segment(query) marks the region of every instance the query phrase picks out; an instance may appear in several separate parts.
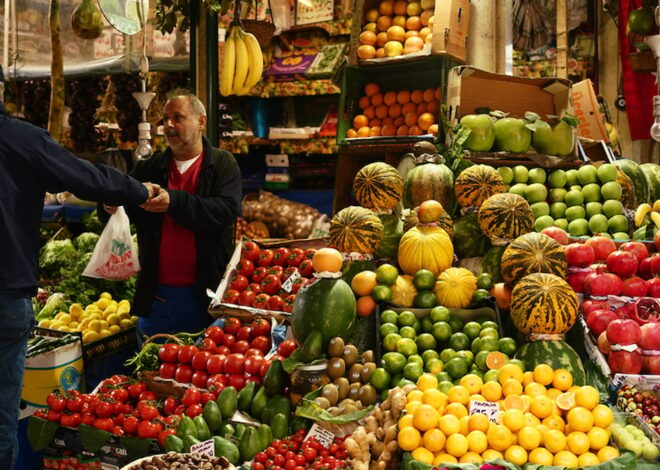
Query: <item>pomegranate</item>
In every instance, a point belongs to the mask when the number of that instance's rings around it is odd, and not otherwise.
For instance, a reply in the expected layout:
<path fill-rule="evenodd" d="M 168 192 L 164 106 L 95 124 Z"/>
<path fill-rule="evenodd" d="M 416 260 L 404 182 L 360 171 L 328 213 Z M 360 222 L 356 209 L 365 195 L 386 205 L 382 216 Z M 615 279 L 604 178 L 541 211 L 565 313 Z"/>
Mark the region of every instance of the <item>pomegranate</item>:
<path fill-rule="evenodd" d="M 631 352 L 620 350 L 622 351 L 612 351 L 608 357 L 608 363 L 613 373 L 638 374 L 642 369 L 642 354 L 638 351 Z"/>
<path fill-rule="evenodd" d="M 587 267 L 594 263 L 596 259 L 596 255 L 594 249 L 588 245 L 580 243 L 573 243 L 566 246 L 565 249 L 568 265 L 574 267 Z"/>
<path fill-rule="evenodd" d="M 650 261 L 651 267 L 651 272 L 654 276 L 656 275 L 660 275 L 660 253 L 656 253 L 650 258 L 652 260 Z"/>
<path fill-rule="evenodd" d="M 659 230 L 655 233 L 654 238 L 654 244 L 656 249 L 660 251 L 660 230 Z"/>
<path fill-rule="evenodd" d="M 660 277 L 656 277 L 652 278 L 647 281 L 648 290 L 647 295 L 656 299 L 660 298 Z"/>
<path fill-rule="evenodd" d="M 635 309 L 634 307 L 634 303 L 626 303 L 615 309 L 614 311 L 619 318 L 628 319 L 634 319 L 634 313 Z"/>
<path fill-rule="evenodd" d="M 643 365 L 643 369 L 647 374 L 654 375 L 660 375 L 660 355 L 642 355 Z"/>
<path fill-rule="evenodd" d="M 582 314 L 586 319 L 591 312 L 598 309 L 610 309 L 609 303 L 606 301 L 598 301 L 589 299 L 582 302 L 581 307 L 580 305 L 580 310 Z"/>
<path fill-rule="evenodd" d="M 607 325 L 607 339 L 611 344 L 624 345 L 629 345 L 638 344 L 641 339 L 641 332 L 640 325 L 632 319 L 616 319 Z"/>
<path fill-rule="evenodd" d="M 588 275 L 584 280 L 584 294 L 592 296 L 620 295 L 622 288 L 622 279 L 615 274 L 606 272 L 604 266 L 600 265 L 596 270 Z"/>
<path fill-rule="evenodd" d="M 633 253 L 624 251 L 615 251 L 610 253 L 606 259 L 606 264 L 609 271 L 623 278 L 631 277 L 637 273 L 639 262 L 637 258 Z"/>
<path fill-rule="evenodd" d="M 647 280 L 653 277 L 653 276 L 651 268 L 651 258 L 649 257 L 650 258 L 646 258 L 640 262 L 639 266 L 638 271 L 639 276 L 646 280 Z"/>
<path fill-rule="evenodd" d="M 560 228 L 555 226 L 552 226 L 544 228 L 544 229 L 540 232 L 554 239 L 562 245 L 568 245 L 569 241 L 569 236 L 567 232 Z"/>
<path fill-rule="evenodd" d="M 647 282 L 643 279 L 634 275 L 633 277 L 628 278 L 623 281 L 621 295 L 632 297 L 644 297 L 647 293 L 648 289 Z"/>
<path fill-rule="evenodd" d="M 598 337 L 597 345 L 600 352 L 606 355 L 610 354 L 611 350 L 611 346 L 607 338 L 606 332 L 602 332 Z"/>
<path fill-rule="evenodd" d="M 660 323 L 660 299 L 658 299 L 647 297 L 643 297 L 634 302 L 634 308 L 633 319 L 637 321 L 638 324 L 643 325 L 649 323 Z M 658 348 L 647 348 L 650 349 L 660 349 L 660 345 Z"/>
<path fill-rule="evenodd" d="M 622 244 L 619 248 L 619 250 L 633 253 L 637 258 L 639 262 L 648 257 L 649 255 L 648 249 L 644 243 L 636 241 L 631 241 Z"/>
<path fill-rule="evenodd" d="M 584 244 L 590 246 L 594 249 L 596 260 L 605 260 L 610 253 L 616 250 L 616 246 L 612 240 L 605 237 L 598 236 L 587 239 Z"/>
<path fill-rule="evenodd" d="M 587 325 L 594 335 L 594 336 L 598 337 L 601 333 L 607 330 L 608 324 L 618 319 L 619 318 L 616 313 L 608 309 L 600 309 L 592 311 L 587 317 L 586 320 Z"/>
<path fill-rule="evenodd" d="M 639 345 L 643 350 L 660 350 L 660 323 L 646 323 L 640 327 L 641 333 L 641 339 Z"/>
<path fill-rule="evenodd" d="M 592 273 L 588 271 L 584 271 L 582 272 L 578 272 L 568 275 L 567 281 L 571 286 L 574 291 L 578 293 L 584 293 L 584 282 L 587 276 Z"/>

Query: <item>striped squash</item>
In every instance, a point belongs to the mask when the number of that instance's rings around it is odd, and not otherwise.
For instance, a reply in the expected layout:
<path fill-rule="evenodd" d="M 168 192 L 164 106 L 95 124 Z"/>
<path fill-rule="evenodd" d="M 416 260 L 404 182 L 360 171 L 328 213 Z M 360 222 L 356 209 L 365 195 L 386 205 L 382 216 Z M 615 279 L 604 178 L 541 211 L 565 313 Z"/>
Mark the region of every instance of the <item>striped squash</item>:
<path fill-rule="evenodd" d="M 535 218 L 527 201 L 522 197 L 516 194 L 510 193 L 500 193 L 492 196 L 485 201 L 481 206 L 478 212 L 478 222 L 482 232 L 492 239 L 497 238 L 511 240 L 523 234 L 533 231 L 534 227 Z"/>
<path fill-rule="evenodd" d="M 368 254 L 373 253 L 378 247 L 382 240 L 384 230 L 383 223 L 373 211 L 359 206 L 349 206 L 336 214 L 331 221 L 329 232 L 330 240 L 330 244 L 335 247 L 340 251 L 346 253 L 354 252 Z"/>
<path fill-rule="evenodd" d="M 438 276 L 435 284 L 433 290 L 436 296 L 438 304 L 450 308 L 465 308 L 471 303 L 473 295 L 477 288 L 477 279 L 468 269 L 462 268 L 450 267 L 444 271 Z"/>
<path fill-rule="evenodd" d="M 563 246 L 551 237 L 541 233 L 531 232 L 517 238 L 506 247 L 500 262 L 500 268 L 503 279 L 509 286 L 513 287 L 521 279 L 528 274 L 540 272 L 554 274 L 565 279 L 567 272 L 567 260 Z"/>
<path fill-rule="evenodd" d="M 420 225 L 411 229 L 404 233 L 399 244 L 398 259 L 398 263 L 403 272 L 410 275 L 415 275 L 415 273 L 421 269 L 428 269 L 436 276 L 441 272 L 450 267 L 452 263 L 454 254 L 451 240 L 448 234 L 443 230 L 437 227 Z"/>
<path fill-rule="evenodd" d="M 450 210 L 454 205 L 454 193 L 453 189 L 454 179 L 452 171 L 445 164 L 426 163 L 417 166 L 409 171 L 404 181 L 404 188 L 403 203 L 405 208 L 412 208 L 417 206 L 427 200 L 433 199 L 441 203 L 444 208 Z"/>
<path fill-rule="evenodd" d="M 435 224 L 440 228 L 446 231 L 449 236 L 453 239 L 454 233 L 454 225 L 451 216 L 445 211 L 440 217 L 440 218 Z M 403 227 L 404 233 L 419 224 L 419 220 L 417 216 L 417 207 L 410 211 L 404 220 L 404 225 Z"/>
<path fill-rule="evenodd" d="M 499 172 L 492 167 L 487 165 L 475 165 L 466 169 L 459 174 L 455 181 L 454 190 L 457 201 L 462 207 L 480 207 L 484 201 L 494 194 L 503 193 L 505 188 L 503 180 Z"/>
<path fill-rule="evenodd" d="M 624 207 L 628 209 L 635 210 L 638 205 L 634 186 L 630 177 L 628 176 L 619 168 L 618 171 L 618 175 L 615 182 L 619 183 L 622 189 L 622 194 L 620 200 Z"/>
<path fill-rule="evenodd" d="M 564 334 L 571 328 L 577 319 L 578 305 L 577 295 L 565 280 L 553 274 L 543 273 L 533 273 L 522 278 L 512 290 L 510 312 L 511 319 L 518 330 L 525 335 L 536 334 Z"/>
<path fill-rule="evenodd" d="M 359 170 L 354 180 L 353 187 L 356 198 L 360 205 L 366 208 L 376 210 L 391 210 L 397 205 L 403 194 L 403 179 L 397 169 L 383 162 L 375 162 L 365 166 Z"/>

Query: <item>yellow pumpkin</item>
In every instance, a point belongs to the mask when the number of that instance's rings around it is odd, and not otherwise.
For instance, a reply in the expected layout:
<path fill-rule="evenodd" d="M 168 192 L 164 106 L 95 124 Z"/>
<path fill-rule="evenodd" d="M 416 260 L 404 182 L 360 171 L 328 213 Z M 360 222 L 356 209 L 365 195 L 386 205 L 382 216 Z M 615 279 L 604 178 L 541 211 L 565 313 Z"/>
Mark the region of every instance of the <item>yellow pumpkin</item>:
<path fill-rule="evenodd" d="M 409 275 L 399 275 L 394 283 L 391 287 L 392 295 L 391 301 L 395 304 L 404 307 L 412 307 L 414 299 L 417 294 L 417 288 L 414 286 L 413 277 Z"/>
<path fill-rule="evenodd" d="M 402 237 L 399 244 L 398 259 L 398 263 L 405 274 L 413 275 L 421 269 L 426 269 L 431 271 L 436 276 L 441 272 L 451 266 L 453 259 L 454 252 L 452 243 L 450 238 L 446 231 L 436 226 L 417 226 L 407 231 Z"/>
<path fill-rule="evenodd" d="M 440 305 L 450 308 L 466 308 L 471 302 L 473 295 L 477 288 L 477 279 L 470 271 L 464 268 L 456 268 L 452 267 L 447 269 L 438 276 L 433 290 Z"/>

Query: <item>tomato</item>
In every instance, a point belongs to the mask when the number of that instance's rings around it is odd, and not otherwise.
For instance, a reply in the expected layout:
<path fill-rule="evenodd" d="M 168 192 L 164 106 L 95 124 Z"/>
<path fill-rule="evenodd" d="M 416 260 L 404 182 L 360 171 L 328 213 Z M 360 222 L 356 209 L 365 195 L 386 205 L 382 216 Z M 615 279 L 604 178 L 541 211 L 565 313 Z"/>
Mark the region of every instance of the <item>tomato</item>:
<path fill-rule="evenodd" d="M 226 334 L 223 339 L 224 345 L 225 347 L 230 348 L 236 341 L 236 340 L 235 336 L 230 334 Z M 218 353 L 224 354 L 228 354 L 229 351 L 225 352 L 221 352 L 219 347 L 218 349 Z"/>
<path fill-rule="evenodd" d="M 240 391 L 245 386 L 246 382 L 246 378 L 242 373 L 240 374 L 232 374 L 229 376 L 229 380 L 228 382 L 229 386 L 233 387 L 238 391 Z"/>
<path fill-rule="evenodd" d="M 248 375 L 245 380 L 246 384 L 253 382 L 258 386 L 260 386 L 262 383 L 262 377 L 259 375 Z"/>
<path fill-rule="evenodd" d="M 179 405 L 179 404 L 178 400 L 172 397 L 169 397 L 164 400 L 163 405 L 163 413 L 168 416 L 174 414 L 176 409 Z"/>
<path fill-rule="evenodd" d="M 287 263 L 289 266 L 296 267 L 300 265 L 304 258 L 305 254 L 304 250 L 297 248 L 292 248 L 287 259 Z"/>
<path fill-rule="evenodd" d="M 239 304 L 241 305 L 250 307 L 254 301 L 256 297 L 256 293 L 254 291 L 250 290 L 246 290 L 242 292 L 239 298 Z"/>
<path fill-rule="evenodd" d="M 227 360 L 225 364 L 225 369 L 226 373 L 231 374 L 243 374 L 244 370 L 245 356 L 239 353 L 232 353 L 227 356 Z"/>
<path fill-rule="evenodd" d="M 254 338 L 250 344 L 250 347 L 260 350 L 265 355 L 270 351 L 271 347 L 271 343 L 269 338 L 264 336 L 259 336 Z"/>
<path fill-rule="evenodd" d="M 312 260 L 317 250 L 314 248 L 310 248 L 305 250 L 304 257 L 306 259 Z"/>
<path fill-rule="evenodd" d="M 139 401 L 156 401 L 157 397 L 153 391 L 148 390 L 143 391 L 138 397 Z"/>
<path fill-rule="evenodd" d="M 270 298 L 270 295 L 262 292 L 257 295 L 254 300 L 252 304 L 252 307 L 260 309 L 267 309 L 268 307 L 268 302 Z M 249 340 L 249 338 L 246 339 Z"/>
<path fill-rule="evenodd" d="M 239 319 L 232 317 L 226 319 L 224 325 L 223 329 L 226 334 L 236 335 L 238 331 L 242 325 L 241 321 Z"/>
<path fill-rule="evenodd" d="M 152 405 L 145 405 L 140 409 L 139 414 L 141 419 L 150 421 L 158 417 L 159 413 L 156 407 Z M 140 402 L 139 404 L 145 402 Z"/>
<path fill-rule="evenodd" d="M 47 400 L 47 404 L 52 411 L 62 412 L 66 407 L 66 398 L 57 392 L 53 392 L 48 395 Z"/>
<path fill-rule="evenodd" d="M 162 430 L 162 426 L 160 423 L 156 423 L 148 421 L 141 421 L 137 428 L 137 433 L 138 437 L 145 438 L 157 438 L 159 434 Z"/>
<path fill-rule="evenodd" d="M 128 433 L 133 434 L 137 433 L 137 429 L 140 422 L 140 421 L 137 417 L 133 416 L 129 416 L 125 418 L 123 425 L 124 430 Z"/>
<path fill-rule="evenodd" d="M 226 386 L 228 382 L 228 377 L 223 374 L 216 374 L 209 377 L 207 381 L 206 388 L 210 390 L 214 390 L 218 392 L 222 390 Z"/>
<path fill-rule="evenodd" d="M 200 390 L 194 387 L 190 387 L 192 388 L 187 388 L 180 402 L 187 407 L 192 405 L 199 404 L 201 400 L 201 394 Z"/>
<path fill-rule="evenodd" d="M 50 409 L 47 413 L 46 418 L 47 420 L 55 422 L 60 422 L 62 416 L 62 412 L 61 411 L 57 411 Z"/>
<path fill-rule="evenodd" d="M 161 346 L 158 352 L 159 359 L 163 362 L 173 363 L 177 362 L 179 350 L 180 348 L 178 344 L 170 343 L 166 343 Z"/>
<path fill-rule="evenodd" d="M 176 429 L 172 428 L 167 429 L 163 430 L 158 434 L 158 440 L 161 447 L 164 447 L 165 439 L 166 439 L 168 435 L 176 435 Z"/>
<path fill-rule="evenodd" d="M 208 360 L 212 354 L 207 351 L 200 351 L 195 353 L 192 359 L 191 363 L 193 370 L 206 370 L 206 365 Z"/>
<path fill-rule="evenodd" d="M 279 291 L 281 287 L 281 281 L 278 275 L 274 274 L 268 274 L 262 282 L 262 286 L 263 290 L 266 294 L 273 295 Z"/>
<path fill-rule="evenodd" d="M 158 375 L 163 378 L 168 379 L 173 379 L 177 368 L 177 364 L 173 363 L 162 363 L 159 368 L 159 372 Z"/>
<path fill-rule="evenodd" d="M 187 407 L 185 413 L 188 416 L 192 418 L 201 414 L 203 410 L 202 406 L 199 404 L 195 404 Z"/>
<path fill-rule="evenodd" d="M 255 270 L 250 280 L 254 283 L 261 283 L 261 282 L 265 277 L 268 273 L 268 269 L 266 267 L 260 266 L 255 269 Z"/>
<path fill-rule="evenodd" d="M 78 413 L 74 413 L 70 415 L 63 414 L 60 419 L 60 425 L 68 427 L 76 428 L 80 425 L 81 421 L 81 415 Z"/>
<path fill-rule="evenodd" d="M 470 130 L 470 134 L 464 144 L 464 147 L 473 151 L 489 151 L 493 146 L 495 139 L 495 129 L 491 117 L 487 114 L 469 114 L 461 118 L 460 124 Z"/>
<path fill-rule="evenodd" d="M 283 283 L 293 275 L 299 272 L 297 267 L 288 267 L 281 273 L 280 278 L 281 282 Z"/>
<path fill-rule="evenodd" d="M 246 289 L 249 283 L 248 278 L 245 276 L 241 274 L 237 274 L 231 282 L 230 285 L 230 289 L 236 290 L 240 292 Z"/>
<path fill-rule="evenodd" d="M 268 268 L 267 272 L 269 275 L 272 274 L 276 275 L 280 278 L 284 271 L 285 270 L 283 266 L 275 265 Z"/>
<path fill-rule="evenodd" d="M 217 397 L 216 394 L 209 392 L 203 392 L 201 395 L 201 404 L 204 405 L 208 402 L 211 401 L 215 401 Z"/>
<path fill-rule="evenodd" d="M 255 348 L 250 348 L 243 354 L 247 357 L 245 358 L 256 355 L 263 357 L 264 355 L 262 351 Z"/>
<path fill-rule="evenodd" d="M 217 350 L 217 354 L 226 356 L 227 355 L 231 352 L 228 346 L 224 345 L 220 345 L 222 346 L 218 346 Z"/>
<path fill-rule="evenodd" d="M 280 247 L 275 250 L 273 257 L 273 264 L 281 266 L 288 266 L 288 258 L 290 254 L 290 250 L 285 247 Z"/>
<path fill-rule="evenodd" d="M 224 332 L 222 328 L 218 326 L 212 326 L 206 329 L 204 334 L 205 338 L 209 338 L 214 341 L 215 345 L 222 344 L 222 340 L 224 335 Z"/>
<path fill-rule="evenodd" d="M 256 356 L 250 356 L 246 358 L 244 365 L 244 369 L 246 373 L 253 375 L 259 375 L 261 367 L 265 361 L 263 357 L 254 355 Z"/>
<path fill-rule="evenodd" d="M 270 336 L 270 323 L 267 319 L 259 318 L 252 321 L 251 328 L 253 336 Z"/>
<path fill-rule="evenodd" d="M 219 354 L 215 354 L 210 356 L 208 360 L 206 365 L 206 369 L 210 375 L 220 374 L 224 372 L 224 365 L 226 361 L 226 356 Z"/>
<path fill-rule="evenodd" d="M 281 311 L 283 306 L 283 300 L 281 296 L 277 295 L 272 295 L 268 300 L 267 305 L 267 309 L 277 311 Z"/>
<path fill-rule="evenodd" d="M 291 294 L 284 299 L 283 311 L 286 312 L 291 313 L 293 309 L 293 305 L 295 300 L 295 294 Z"/>
<path fill-rule="evenodd" d="M 311 259 L 306 259 L 301 262 L 301 263 L 298 268 L 301 275 L 304 277 L 308 278 L 312 276 L 315 271 Z"/>
<path fill-rule="evenodd" d="M 89 412 L 86 412 L 82 414 L 81 419 L 81 424 L 86 424 L 84 425 L 92 426 L 95 419 L 95 417 L 93 413 Z"/>
<path fill-rule="evenodd" d="M 244 243 L 241 249 L 241 257 L 249 260 L 254 262 L 258 260 L 260 253 L 260 248 L 255 242 L 249 241 Z"/>
<path fill-rule="evenodd" d="M 78 396 L 73 396 L 66 399 L 66 410 L 73 412 L 79 412 L 82 408 L 83 400 Z M 128 396 L 127 392 L 123 389 L 118 389 L 112 392 L 113 393 L 117 391 L 124 391 L 126 394 L 126 399 Z"/>
<path fill-rule="evenodd" d="M 128 390 L 127 390 L 123 388 L 120 388 L 113 390 L 110 394 L 111 397 L 118 402 L 123 403 L 127 401 L 129 397 Z"/>
<path fill-rule="evenodd" d="M 184 383 L 190 383 L 193 373 L 192 367 L 186 364 L 183 364 L 178 366 L 175 372 L 175 377 L 174 377 L 177 382 Z"/>
<path fill-rule="evenodd" d="M 217 346 L 215 342 L 211 339 L 209 338 L 204 338 L 199 345 L 199 347 L 201 351 L 205 351 L 211 354 L 213 354 L 217 352 Z"/>
<path fill-rule="evenodd" d="M 238 341 L 232 345 L 230 349 L 232 353 L 239 353 L 245 355 L 245 354 L 249 348 L 250 350 L 250 345 L 247 341 L 241 340 L 242 341 Z"/>
<path fill-rule="evenodd" d="M 250 278 L 254 272 L 255 266 L 252 261 L 248 259 L 243 258 L 239 260 L 239 261 L 236 267 L 237 272 L 247 278 Z"/>
<path fill-rule="evenodd" d="M 178 362 L 181 364 L 189 364 L 192 360 L 193 356 L 199 351 L 197 347 L 193 345 L 187 345 L 181 347 L 179 351 L 178 358 Z"/>
<path fill-rule="evenodd" d="M 248 341 L 251 339 L 252 335 L 252 328 L 249 326 L 242 326 L 238 331 L 236 335 L 237 340 L 243 340 Z"/>
<path fill-rule="evenodd" d="M 257 462 L 255 462 L 252 466 L 253 470 L 265 470 L 266 467 L 265 467 L 263 463 Z"/>
<path fill-rule="evenodd" d="M 238 301 L 240 296 L 240 292 L 236 290 L 229 289 L 228 288 L 223 295 L 222 300 L 223 302 L 231 304 L 238 304 Z"/>
<path fill-rule="evenodd" d="M 97 405 L 94 411 L 95 415 L 99 418 L 108 418 L 113 415 L 114 410 L 114 406 L 110 402 L 104 401 L 100 401 Z"/>
<path fill-rule="evenodd" d="M 253 282 L 254 283 L 249 284 L 249 285 L 247 288 L 248 291 L 251 291 L 257 294 L 261 293 L 263 290 L 261 284 Z"/>
<path fill-rule="evenodd" d="M 206 385 L 208 379 L 208 375 L 207 371 L 203 370 L 198 370 L 193 373 L 193 375 L 191 379 L 191 383 L 195 386 L 200 388 L 204 388 Z"/>
<path fill-rule="evenodd" d="M 307 283 L 308 281 L 307 279 L 303 277 L 298 277 L 300 278 L 295 279 L 290 288 L 290 294 L 295 294 L 299 291 L 301 287 Z M 311 280 L 314 278 L 310 279 Z"/>
<path fill-rule="evenodd" d="M 95 428 L 103 430 L 108 432 L 112 432 L 114 425 L 112 419 L 108 418 L 98 418 L 94 420 L 93 425 Z"/>
<path fill-rule="evenodd" d="M 266 249 L 262 250 L 257 261 L 258 266 L 268 267 L 272 265 L 274 256 L 274 251 L 270 249 Z"/>
<path fill-rule="evenodd" d="M 298 347 L 296 342 L 292 339 L 288 339 L 281 342 L 278 346 L 277 350 L 280 355 L 286 358 L 290 357 L 290 356 Z"/>

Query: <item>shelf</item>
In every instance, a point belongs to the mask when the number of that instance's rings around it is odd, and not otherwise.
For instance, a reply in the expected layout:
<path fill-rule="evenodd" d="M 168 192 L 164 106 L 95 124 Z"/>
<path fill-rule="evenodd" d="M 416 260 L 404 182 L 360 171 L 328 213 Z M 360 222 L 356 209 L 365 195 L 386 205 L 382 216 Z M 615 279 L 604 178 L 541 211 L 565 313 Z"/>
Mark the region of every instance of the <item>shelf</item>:
<path fill-rule="evenodd" d="M 313 29 L 321 29 L 327 32 L 330 36 L 345 35 L 351 34 L 352 18 L 347 18 L 345 19 L 337 20 L 326 22 L 309 24 L 297 26 L 293 26 L 288 32 L 295 32 Z"/>
<path fill-rule="evenodd" d="M 249 151 L 249 145 L 265 145 L 270 146 L 279 145 L 281 153 L 288 154 L 312 154 L 331 155 L 337 153 L 336 137 L 318 137 L 310 139 L 287 139 L 275 140 L 258 138 L 251 136 L 244 136 L 242 137 L 236 137 L 229 140 L 221 140 L 219 146 L 235 154 L 247 154 Z"/>
<path fill-rule="evenodd" d="M 341 91 L 340 87 L 335 84 L 331 79 L 320 79 L 316 80 L 308 80 L 285 82 L 261 82 L 256 85 L 250 93 L 249 96 L 264 98 L 299 96 L 339 95 Z"/>

